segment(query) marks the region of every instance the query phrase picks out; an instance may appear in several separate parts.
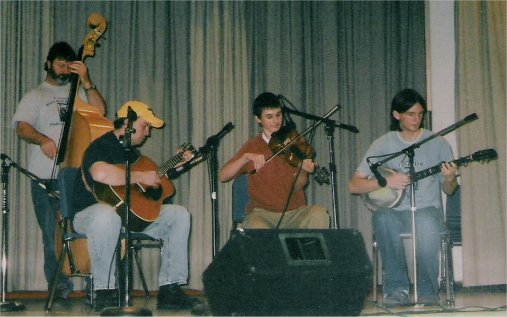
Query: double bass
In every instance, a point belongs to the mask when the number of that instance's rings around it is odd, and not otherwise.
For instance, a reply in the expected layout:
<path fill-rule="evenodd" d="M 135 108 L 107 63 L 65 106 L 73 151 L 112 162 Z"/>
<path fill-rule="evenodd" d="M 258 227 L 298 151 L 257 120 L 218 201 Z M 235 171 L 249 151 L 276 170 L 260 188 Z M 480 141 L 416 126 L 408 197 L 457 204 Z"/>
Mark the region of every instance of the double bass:
<path fill-rule="evenodd" d="M 54 174 L 58 165 L 62 168 L 68 167 L 79 168 L 85 151 L 89 144 L 97 138 L 113 129 L 113 123 L 102 115 L 96 108 L 84 102 L 79 96 L 80 80 L 78 74 L 73 74 L 69 96 L 68 108 L 64 124 L 60 138 L 58 154 L 55 160 L 55 165 L 53 169 Z M 107 21 L 100 13 L 93 13 L 88 17 L 87 22 L 93 30 L 88 33 L 84 39 L 83 44 L 78 53 L 78 59 L 83 62 L 87 57 L 95 55 L 95 49 L 98 40 L 106 30 L 107 26 Z M 86 240 L 79 239 L 70 242 L 70 246 L 73 254 L 76 271 L 83 273 L 91 273 L 91 263 Z M 61 239 L 64 219 L 61 219 L 61 223 L 56 229 L 56 249 L 58 255 L 62 250 L 62 241 Z M 62 271 L 67 274 L 71 274 L 70 266 L 66 257 Z"/>
<path fill-rule="evenodd" d="M 69 98 L 69 105 L 60 140 L 59 150 L 56 162 L 61 167 L 80 167 L 82 158 L 85 150 L 92 141 L 114 128 L 112 122 L 99 113 L 96 108 L 86 103 L 78 95 L 80 83 L 79 76 L 74 73 Z M 95 56 L 95 48 L 98 40 L 106 30 L 107 26 L 107 22 L 103 16 L 97 13 L 92 13 L 87 20 L 88 25 L 94 29 L 88 33 L 84 39 L 83 45 L 79 51 L 78 58 L 83 62 L 89 56 Z"/>

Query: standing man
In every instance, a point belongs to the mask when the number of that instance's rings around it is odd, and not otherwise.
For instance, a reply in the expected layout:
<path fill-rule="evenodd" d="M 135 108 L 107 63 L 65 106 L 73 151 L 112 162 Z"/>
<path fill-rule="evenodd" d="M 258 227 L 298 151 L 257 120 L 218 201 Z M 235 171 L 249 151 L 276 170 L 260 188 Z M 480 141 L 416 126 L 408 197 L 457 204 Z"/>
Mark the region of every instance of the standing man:
<path fill-rule="evenodd" d="M 128 101 L 118 111 L 114 125 L 115 129 L 94 140 L 85 152 L 81 169 L 84 177 L 77 177 L 73 197 L 73 208 L 77 213 L 74 219 L 75 230 L 86 235 L 91 259 L 95 294 L 96 292 L 95 310 L 99 311 L 105 307 L 115 306 L 114 296 L 116 292 L 115 285 L 115 270 L 111 268 L 122 224 L 121 218 L 117 213 L 115 207 L 100 201 L 89 191 L 96 188 L 97 183 L 113 186 L 125 186 L 126 174 L 124 167 L 125 159 L 124 137 L 129 119 L 128 109 L 134 110 L 136 119 L 132 123 L 131 145 L 133 149 L 129 153 L 129 162 L 135 163 L 142 158 L 137 148 L 142 146 L 150 135 L 151 128 L 162 128 L 164 121 L 156 117 L 149 106 L 139 101 Z M 168 204 L 161 201 L 159 217 L 142 231 L 155 239 L 163 240 L 163 245 L 158 282 L 159 290 L 157 301 L 157 309 L 190 309 L 201 302 L 197 299 L 188 297 L 180 287 L 188 282 L 188 243 L 190 228 L 190 214 L 184 206 Z M 148 170 L 133 168 L 131 174 L 131 184 L 142 184 L 145 189 L 163 187 L 162 179 L 168 176 L 159 176 L 154 168 Z M 189 151 L 182 154 L 184 159 L 181 164 L 191 159 L 193 154 Z"/>
<path fill-rule="evenodd" d="M 449 195 L 453 193 L 457 185 L 456 175 L 458 167 L 453 163 L 440 163 L 452 161 L 453 157 L 450 145 L 441 137 L 436 137 L 415 149 L 414 166 L 415 172 L 441 164 L 441 172 L 418 181 L 415 190 L 416 212 L 415 216 L 416 230 L 416 248 L 418 299 L 419 303 L 427 305 L 438 305 L 438 258 L 440 243 L 440 232 L 444 229 L 441 191 Z M 354 194 L 366 194 L 381 188 L 381 183 L 374 178 L 366 159 L 373 156 L 381 156 L 395 153 L 431 136 L 432 132 L 423 128 L 422 123 L 427 110 L 424 98 L 413 89 L 404 89 L 397 93 L 392 100 L 390 131 L 373 142 L 363 158 L 348 185 L 349 191 Z M 382 256 L 383 274 L 383 304 L 387 307 L 409 305 L 409 283 L 403 245 L 399 234 L 412 232 L 411 194 L 407 191 L 399 203 L 393 208 L 380 207 L 374 212 L 372 222 L 374 234 Z M 384 178 L 386 182 L 385 186 L 393 190 L 407 190 L 410 184 L 409 171 L 409 159 L 405 153 L 386 163 L 384 167 L 397 171 Z"/>
<path fill-rule="evenodd" d="M 274 157 L 267 165 L 265 161 L 273 155 L 269 145 L 272 134 L 279 131 L 283 124 L 283 112 L 279 98 L 272 93 L 266 92 L 259 95 L 253 103 L 253 112 L 256 123 L 261 127 L 261 132 L 255 137 L 247 141 L 240 149 L 219 171 L 219 177 L 222 182 L 226 182 L 242 174 L 247 174 L 253 171 L 257 172 L 248 177 L 248 190 L 250 199 L 245 220 L 241 225 L 244 228 L 257 228 L 261 229 L 276 228 L 284 210 L 287 209 L 279 228 L 297 228 L 328 229 L 330 220 L 326 209 L 316 205 L 307 205 L 304 189 L 308 183 L 308 178 L 315 168 L 315 163 L 310 159 L 305 159 L 300 163 L 300 167 L 294 167 L 282 156 Z"/>
<path fill-rule="evenodd" d="M 58 151 L 60 137 L 69 104 L 71 81 L 71 74 L 78 75 L 81 83 L 80 96 L 82 100 L 97 108 L 98 112 L 105 116 L 106 108 L 104 99 L 91 80 L 86 65 L 82 62 L 77 60 L 77 55 L 69 44 L 62 42 L 57 42 L 50 49 L 43 67 L 47 74 L 45 80 L 37 87 L 26 94 L 21 100 L 12 121 L 18 136 L 29 144 L 29 153 L 28 170 L 44 181 L 49 188 L 56 189 L 56 175 L 52 175 L 53 168 Z M 32 180 L 31 187 L 31 193 L 37 220 L 42 232 L 44 251 L 44 273 L 49 288 L 57 269 L 57 260 L 55 252 L 55 230 L 57 221 L 58 201 L 55 197 L 51 197 L 46 190 L 39 186 L 38 182 Z M 64 275 L 57 286 L 56 297 L 66 299 L 68 294 L 72 289 L 72 283 Z"/>

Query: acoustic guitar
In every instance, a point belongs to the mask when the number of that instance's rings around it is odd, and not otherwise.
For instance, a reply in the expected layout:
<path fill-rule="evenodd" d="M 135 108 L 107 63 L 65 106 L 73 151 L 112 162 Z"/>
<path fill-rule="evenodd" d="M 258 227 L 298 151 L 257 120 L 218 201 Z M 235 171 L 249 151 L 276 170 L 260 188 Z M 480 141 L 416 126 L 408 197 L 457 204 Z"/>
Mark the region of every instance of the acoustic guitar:
<path fill-rule="evenodd" d="M 147 157 L 142 155 L 135 162 L 131 164 L 131 171 L 155 171 L 161 178 L 161 185 L 156 188 L 150 187 L 137 183 L 131 185 L 131 191 L 129 225 L 131 231 L 138 232 L 142 231 L 151 223 L 159 217 L 161 206 L 164 200 L 174 194 L 175 189 L 168 177 L 163 177 L 168 171 L 176 167 L 182 162 L 184 151 L 191 151 L 194 156 L 197 151 L 190 143 L 185 143 L 180 146 L 181 152 L 177 154 L 158 167 L 154 161 Z M 126 185 L 114 186 L 96 182 L 93 188 L 93 192 L 97 200 L 108 204 L 116 208 L 118 214 L 124 219 L 124 206 L 126 195 Z M 124 164 L 120 164 L 116 166 L 125 169 Z"/>
<path fill-rule="evenodd" d="M 380 207 L 385 207 L 392 208 L 397 206 L 404 196 L 405 190 L 396 190 L 386 187 L 384 187 L 366 194 L 363 194 L 362 197 L 367 207 L 372 211 L 374 211 Z M 470 155 L 451 161 L 458 166 L 466 166 L 468 163 L 476 161 L 487 162 L 498 157 L 496 150 L 492 149 L 488 149 L 484 150 L 478 151 Z M 416 172 L 410 183 L 414 183 L 419 180 L 440 172 L 441 170 L 441 164 L 429 168 L 418 172 Z M 387 168 L 379 168 L 378 171 L 383 177 L 387 177 L 397 171 Z"/>

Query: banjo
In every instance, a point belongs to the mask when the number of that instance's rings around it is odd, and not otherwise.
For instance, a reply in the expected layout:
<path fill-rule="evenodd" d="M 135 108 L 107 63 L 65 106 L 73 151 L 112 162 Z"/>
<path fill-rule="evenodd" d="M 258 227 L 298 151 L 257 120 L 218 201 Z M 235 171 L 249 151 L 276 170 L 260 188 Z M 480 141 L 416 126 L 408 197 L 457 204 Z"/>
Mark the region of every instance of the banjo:
<path fill-rule="evenodd" d="M 362 197 L 366 205 L 371 211 L 375 211 L 378 207 L 385 207 L 392 208 L 397 206 L 402 199 L 405 193 L 405 190 L 397 190 L 386 187 L 384 187 L 366 194 L 363 194 Z M 492 149 L 488 149 L 479 151 L 472 154 L 453 161 L 457 166 L 465 166 L 469 163 L 474 161 L 487 162 L 498 157 L 496 150 Z M 411 180 L 411 183 L 415 183 L 419 180 L 440 172 L 441 170 L 441 164 L 416 172 Z M 377 169 L 383 177 L 387 177 L 397 171 L 387 168 L 381 168 Z"/>

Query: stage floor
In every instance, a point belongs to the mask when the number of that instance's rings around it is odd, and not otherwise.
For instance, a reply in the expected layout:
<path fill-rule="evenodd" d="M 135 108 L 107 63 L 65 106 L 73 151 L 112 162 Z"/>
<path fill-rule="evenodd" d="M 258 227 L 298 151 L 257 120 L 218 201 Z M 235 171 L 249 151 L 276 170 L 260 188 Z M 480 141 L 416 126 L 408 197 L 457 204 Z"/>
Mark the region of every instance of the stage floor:
<path fill-rule="evenodd" d="M 445 305 L 445 300 L 442 300 L 442 306 L 423 307 L 413 306 L 394 308 L 388 310 L 382 307 L 380 303 L 372 302 L 370 294 L 366 299 L 364 308 L 360 315 L 365 316 L 476 316 L 507 316 L 507 298 L 505 286 L 464 288 L 457 286 L 456 291 L 456 302 L 454 307 Z M 0 312 L 0 316 L 98 316 L 100 312 L 95 312 L 86 304 L 83 292 L 74 292 L 69 300 L 65 303 L 56 303 L 50 312 L 46 313 L 44 309 L 46 298 L 46 293 L 40 292 L 24 292 L 13 294 L 8 294 L 7 301 L 15 301 L 24 305 L 25 309 L 21 311 Z M 191 311 L 156 310 L 156 293 L 151 294 L 146 300 L 140 291 L 136 291 L 134 297 L 134 308 L 146 308 L 155 316 L 191 316 Z M 188 291 L 191 296 L 201 297 L 200 292 L 194 291 Z M 212 316 L 209 312 L 201 315 Z"/>

